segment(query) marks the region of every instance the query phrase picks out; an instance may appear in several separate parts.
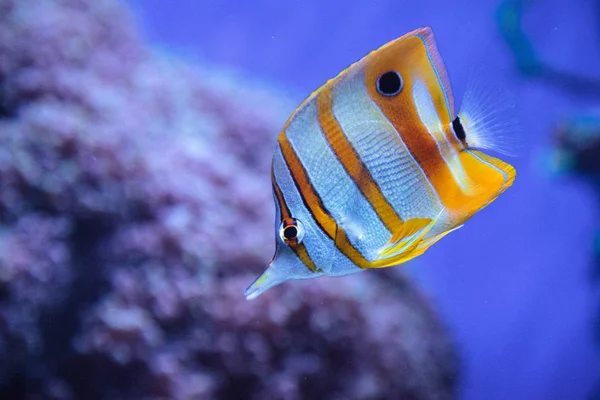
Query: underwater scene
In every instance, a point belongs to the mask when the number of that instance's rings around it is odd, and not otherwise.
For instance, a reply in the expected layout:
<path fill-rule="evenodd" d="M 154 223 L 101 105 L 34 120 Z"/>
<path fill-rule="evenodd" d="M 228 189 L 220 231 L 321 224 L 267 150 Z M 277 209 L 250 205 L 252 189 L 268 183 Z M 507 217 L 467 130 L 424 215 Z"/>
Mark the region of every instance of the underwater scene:
<path fill-rule="evenodd" d="M 411 1 L 322 1 L 0 0 L 0 400 L 25 399 L 270 399 L 543 400 L 600 399 L 600 2 L 576 0 Z"/>

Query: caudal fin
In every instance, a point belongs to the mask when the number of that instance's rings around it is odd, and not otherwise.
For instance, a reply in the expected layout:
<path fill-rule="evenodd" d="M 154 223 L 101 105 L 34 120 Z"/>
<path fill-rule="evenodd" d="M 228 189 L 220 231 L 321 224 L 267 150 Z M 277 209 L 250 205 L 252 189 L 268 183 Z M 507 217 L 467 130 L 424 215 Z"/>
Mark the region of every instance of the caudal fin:
<path fill-rule="evenodd" d="M 471 72 L 458 116 L 466 134 L 466 140 L 470 148 L 481 150 L 489 150 L 513 157 L 517 155 L 520 147 L 520 123 L 518 117 L 515 97 L 506 87 L 498 83 L 492 85 Z"/>
<path fill-rule="evenodd" d="M 472 74 L 465 94 L 463 99 L 457 121 L 461 126 L 467 145 L 459 154 L 460 162 L 466 173 L 472 189 L 466 198 L 461 200 L 463 206 L 457 214 L 461 216 L 457 222 L 462 223 L 472 215 L 492 202 L 500 194 L 513 184 L 516 174 L 514 167 L 502 160 L 487 153 L 490 151 L 513 156 L 517 155 L 519 144 L 519 123 L 516 114 L 516 103 L 511 93 L 501 85 L 492 86 Z"/>

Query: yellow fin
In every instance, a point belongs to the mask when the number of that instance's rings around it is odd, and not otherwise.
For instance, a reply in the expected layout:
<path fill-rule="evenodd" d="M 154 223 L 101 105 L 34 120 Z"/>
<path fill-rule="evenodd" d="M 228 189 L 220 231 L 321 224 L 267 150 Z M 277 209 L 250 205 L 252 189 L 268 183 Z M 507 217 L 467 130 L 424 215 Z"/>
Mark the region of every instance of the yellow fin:
<path fill-rule="evenodd" d="M 516 173 L 514 167 L 497 158 L 488 155 L 477 150 L 469 149 L 459 152 L 459 158 L 474 186 L 467 200 L 463 204 L 462 212 L 471 215 L 483 208 L 494 200 L 509 187 L 513 184 Z"/>
<path fill-rule="evenodd" d="M 406 221 L 398 231 L 394 233 L 392 237 L 383 249 L 379 253 L 379 258 L 384 258 L 390 255 L 398 252 L 408 245 L 409 245 L 415 234 L 420 233 L 432 223 L 432 219 L 426 218 L 415 218 Z"/>

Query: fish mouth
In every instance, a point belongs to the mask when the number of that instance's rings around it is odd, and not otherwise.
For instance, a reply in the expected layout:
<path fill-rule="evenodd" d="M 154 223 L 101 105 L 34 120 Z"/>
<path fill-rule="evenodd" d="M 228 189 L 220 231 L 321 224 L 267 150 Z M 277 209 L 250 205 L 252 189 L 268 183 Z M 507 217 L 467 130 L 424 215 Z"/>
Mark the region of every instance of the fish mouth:
<path fill-rule="evenodd" d="M 247 300 L 252 300 L 256 298 L 261 294 L 273 287 L 289 279 L 281 273 L 272 262 L 271 262 L 265 271 L 245 290 L 244 294 Z"/>
<path fill-rule="evenodd" d="M 246 300 L 253 300 L 259 296 L 265 290 L 261 290 L 259 286 L 258 280 L 262 277 L 262 275 L 254 282 L 244 291 L 244 295 L 246 298 Z"/>

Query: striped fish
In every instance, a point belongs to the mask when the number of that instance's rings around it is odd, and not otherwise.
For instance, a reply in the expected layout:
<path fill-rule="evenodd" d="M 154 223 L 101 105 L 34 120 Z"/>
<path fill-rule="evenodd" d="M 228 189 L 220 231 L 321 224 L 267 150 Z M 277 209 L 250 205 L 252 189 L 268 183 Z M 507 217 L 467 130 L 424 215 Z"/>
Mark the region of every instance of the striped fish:
<path fill-rule="evenodd" d="M 487 132 L 481 128 L 481 115 L 467 110 L 456 116 L 449 78 L 429 27 L 411 32 L 370 53 L 316 90 L 300 105 L 286 123 L 278 139 L 272 165 L 272 181 L 276 212 L 276 252 L 267 269 L 244 293 L 249 300 L 285 280 L 352 274 L 367 269 L 387 267 L 403 263 L 424 253 L 428 248 L 490 203 L 513 183 L 516 172 L 511 165 L 477 150 L 479 142 L 484 145 Z"/>

